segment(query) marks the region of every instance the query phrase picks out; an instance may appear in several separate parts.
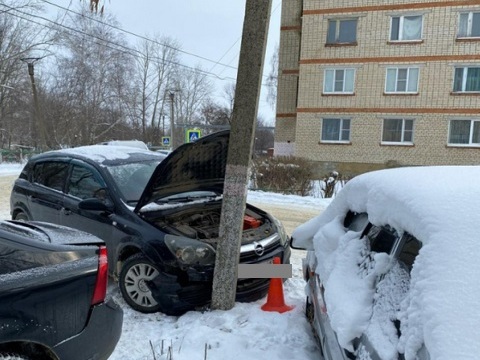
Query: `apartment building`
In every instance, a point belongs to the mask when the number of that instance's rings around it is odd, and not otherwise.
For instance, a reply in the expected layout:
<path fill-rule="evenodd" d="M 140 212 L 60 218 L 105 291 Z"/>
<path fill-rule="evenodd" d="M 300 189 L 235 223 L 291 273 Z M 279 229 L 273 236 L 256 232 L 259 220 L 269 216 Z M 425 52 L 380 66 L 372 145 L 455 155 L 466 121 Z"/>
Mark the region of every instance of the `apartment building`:
<path fill-rule="evenodd" d="M 457 165 L 480 164 L 480 0 L 429 1 L 387 0 L 283 0 L 280 43 L 275 140 L 274 155 L 294 155 L 316 161 L 322 171 L 337 170 L 346 174 L 355 174 L 381 168 L 411 165 Z"/>

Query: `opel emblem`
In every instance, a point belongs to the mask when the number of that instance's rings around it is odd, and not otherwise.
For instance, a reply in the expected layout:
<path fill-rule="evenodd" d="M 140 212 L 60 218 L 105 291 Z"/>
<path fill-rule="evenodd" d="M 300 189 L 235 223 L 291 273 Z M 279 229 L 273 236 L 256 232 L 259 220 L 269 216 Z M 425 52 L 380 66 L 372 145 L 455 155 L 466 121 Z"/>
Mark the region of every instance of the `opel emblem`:
<path fill-rule="evenodd" d="M 256 242 L 254 242 L 254 251 L 258 256 L 262 256 L 263 255 L 265 250 L 263 246 L 263 245 L 260 244 Z"/>

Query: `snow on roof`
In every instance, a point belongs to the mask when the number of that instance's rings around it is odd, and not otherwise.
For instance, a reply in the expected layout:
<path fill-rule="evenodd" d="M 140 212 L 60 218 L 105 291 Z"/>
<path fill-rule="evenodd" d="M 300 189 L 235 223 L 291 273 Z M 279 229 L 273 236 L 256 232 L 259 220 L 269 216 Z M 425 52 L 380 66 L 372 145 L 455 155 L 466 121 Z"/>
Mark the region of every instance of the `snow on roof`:
<path fill-rule="evenodd" d="M 402 303 L 398 317 L 402 320 L 401 336 L 396 348 L 411 360 L 424 342 L 432 359 L 476 359 L 480 351 L 480 314 L 478 302 L 480 295 L 480 238 L 478 229 L 480 225 L 480 166 L 444 167 L 433 167 L 402 168 L 372 172 L 356 177 L 347 183 L 324 213 L 300 226 L 293 232 L 294 244 L 311 248 L 312 244 L 319 264 L 317 270 L 324 283 L 327 306 L 332 324 L 342 344 L 348 347 L 348 343 L 367 329 L 372 309 L 373 297 L 371 279 L 367 279 L 362 283 L 351 278 L 358 264 L 358 255 L 353 248 L 351 232 L 345 234 L 343 219 L 348 210 L 368 213 L 370 222 L 376 225 L 391 225 L 401 234 L 406 231 L 422 242 L 422 247 L 411 272 L 410 290 Z M 330 283 L 331 292 L 324 278 L 336 281 Z M 348 309 L 354 309 L 355 314 L 348 313 Z M 345 320 L 344 315 L 351 316 L 350 320 Z M 351 292 L 347 297 L 344 292 Z"/>
<path fill-rule="evenodd" d="M 78 155 L 91 159 L 99 163 L 106 161 L 117 160 L 122 160 L 130 158 L 134 154 L 142 154 L 147 155 L 153 157 L 157 156 L 161 159 L 165 158 L 165 155 L 151 151 L 146 150 L 142 150 L 134 147 L 120 146 L 94 145 L 89 146 L 84 146 L 59 150 L 55 150 L 58 151 Z"/>

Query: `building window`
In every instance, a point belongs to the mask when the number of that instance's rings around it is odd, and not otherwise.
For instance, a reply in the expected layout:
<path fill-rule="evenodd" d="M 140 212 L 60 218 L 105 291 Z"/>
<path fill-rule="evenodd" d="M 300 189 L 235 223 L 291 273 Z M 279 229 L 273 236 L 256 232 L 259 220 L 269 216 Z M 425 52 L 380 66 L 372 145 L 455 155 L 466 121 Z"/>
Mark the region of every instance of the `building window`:
<path fill-rule="evenodd" d="M 327 44 L 356 43 L 357 19 L 348 19 L 344 20 L 328 20 Z"/>
<path fill-rule="evenodd" d="M 329 69 L 325 70 L 324 77 L 324 93 L 345 93 L 349 94 L 353 93 L 354 89 L 354 85 L 355 69 Z"/>
<path fill-rule="evenodd" d="M 385 93 L 417 93 L 418 91 L 419 67 L 407 67 L 405 68 L 387 68 L 386 73 L 386 78 Z"/>
<path fill-rule="evenodd" d="M 384 119 L 383 128 L 382 143 L 412 144 L 413 142 L 413 119 Z"/>
<path fill-rule="evenodd" d="M 417 15 L 415 16 L 399 16 L 391 18 L 391 24 L 390 41 L 408 41 L 421 40 L 422 32 L 422 25 L 423 15 Z"/>
<path fill-rule="evenodd" d="M 350 119 L 328 118 L 323 118 L 322 125 L 321 142 L 350 142 L 350 127 L 351 121 Z"/>
<path fill-rule="evenodd" d="M 455 67 L 454 81 L 453 92 L 480 92 L 480 67 Z"/>
<path fill-rule="evenodd" d="M 480 37 L 480 12 L 469 12 L 467 13 L 461 13 L 459 20 L 459 27 L 458 36 L 459 38 L 470 37 Z"/>
<path fill-rule="evenodd" d="M 449 144 L 461 145 L 480 146 L 480 119 L 475 120 L 450 120 L 449 138 L 448 140 Z"/>

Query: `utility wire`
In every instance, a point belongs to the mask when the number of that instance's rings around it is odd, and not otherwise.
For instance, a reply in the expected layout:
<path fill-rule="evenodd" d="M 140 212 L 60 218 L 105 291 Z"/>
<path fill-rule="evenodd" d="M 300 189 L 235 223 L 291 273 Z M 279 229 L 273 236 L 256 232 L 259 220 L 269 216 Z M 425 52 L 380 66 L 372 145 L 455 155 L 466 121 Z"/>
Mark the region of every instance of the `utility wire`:
<path fill-rule="evenodd" d="M 85 32 L 77 29 L 72 28 L 49 19 L 44 17 L 27 13 L 4 4 L 0 4 L 2 6 L 6 7 L 11 10 L 15 11 L 27 16 L 43 20 L 52 23 L 57 26 L 64 28 L 72 32 L 91 37 L 103 42 L 105 46 L 113 50 L 119 51 L 135 57 L 138 56 L 145 58 L 145 55 L 139 51 L 126 46 Z M 175 65 L 185 68 L 191 71 L 196 71 L 201 73 L 207 76 L 221 80 L 231 80 L 235 81 L 237 79 L 230 77 L 220 77 L 216 74 L 204 70 L 193 68 L 187 65 L 181 63 L 163 59 L 156 57 L 151 58 L 159 60 Z M 23 17 L 17 14 L 11 13 L 9 14 L 11 15 L 29 22 L 31 22 L 49 29 L 52 30 L 55 29 L 43 23 L 27 18 Z M 116 47 L 106 45 L 109 44 Z M 118 49 L 120 48 L 124 50 Z M 133 54 L 136 53 L 137 55 Z"/>
<path fill-rule="evenodd" d="M 241 39 L 242 37 L 240 36 L 221 57 L 216 64 L 215 63 L 209 71 L 213 71 L 213 70 L 216 66 L 231 50 Z M 281 0 L 280 0 L 278 4 L 277 4 L 272 12 L 273 15 L 278 9 L 281 4 Z M 237 60 L 237 56 L 235 56 L 229 61 L 228 65 L 230 65 L 236 58 Z M 221 71 L 220 71 L 219 75 L 221 75 L 225 69 L 225 68 Z M 268 79 L 269 77 L 266 75 L 261 75 L 264 77 Z"/>
<path fill-rule="evenodd" d="M 106 23 L 92 17 L 79 13 L 75 11 L 56 4 L 51 2 L 47 0 L 40 0 L 43 2 L 64 10 L 64 11 L 73 13 L 77 15 L 84 16 L 89 19 L 96 22 L 101 23 L 117 30 L 133 36 L 165 47 L 170 48 L 184 54 L 206 61 L 213 63 L 216 65 L 220 65 L 234 70 L 238 70 L 237 68 L 226 64 L 218 63 L 221 59 L 218 61 L 213 60 L 193 53 L 176 48 L 168 44 L 162 43 L 158 41 L 135 33 L 124 29 L 114 25 Z"/>

